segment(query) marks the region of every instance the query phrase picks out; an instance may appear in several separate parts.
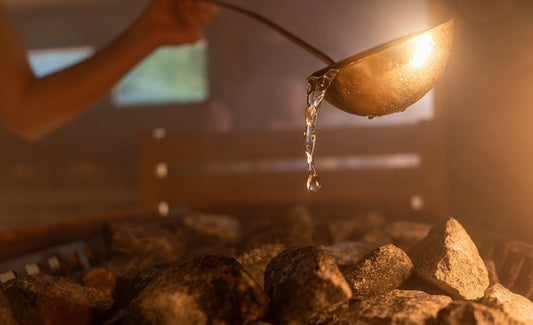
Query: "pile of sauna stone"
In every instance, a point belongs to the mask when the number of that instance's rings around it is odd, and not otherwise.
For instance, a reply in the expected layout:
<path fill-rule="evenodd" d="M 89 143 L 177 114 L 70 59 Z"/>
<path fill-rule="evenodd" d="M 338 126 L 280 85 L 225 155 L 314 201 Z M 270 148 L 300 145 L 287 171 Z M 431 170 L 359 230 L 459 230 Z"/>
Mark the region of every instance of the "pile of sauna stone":
<path fill-rule="evenodd" d="M 369 324 L 423 324 L 428 325 L 451 324 L 533 324 L 533 303 L 524 297 L 514 293 L 497 283 L 497 276 L 488 270 L 471 238 L 457 220 L 450 218 L 432 226 L 418 222 L 391 221 L 375 213 L 328 221 L 313 218 L 305 208 L 297 207 L 283 214 L 269 218 L 250 219 L 199 213 L 153 222 L 115 222 L 104 225 L 103 235 L 111 256 L 106 264 L 84 272 L 61 277 L 43 275 L 22 277 L 3 284 L 0 294 L 0 324 L 218 324 L 332 324 L 336 325 Z"/>

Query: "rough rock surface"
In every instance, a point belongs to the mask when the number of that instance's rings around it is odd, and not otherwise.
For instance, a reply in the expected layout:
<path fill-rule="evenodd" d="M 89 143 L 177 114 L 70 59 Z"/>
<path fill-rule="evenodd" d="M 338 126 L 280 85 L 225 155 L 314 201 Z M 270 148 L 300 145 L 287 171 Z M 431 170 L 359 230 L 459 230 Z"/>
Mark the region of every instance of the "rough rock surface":
<path fill-rule="evenodd" d="M 270 318 L 277 324 L 312 324 L 326 321 L 340 311 L 348 306 L 348 302 L 351 295 L 351 291 L 347 282 L 335 263 L 335 258 L 323 246 L 308 246 L 304 247 L 296 247 L 285 250 L 270 262 L 265 273 L 265 291 L 271 299 Z"/>
<path fill-rule="evenodd" d="M 128 265 L 135 268 L 140 269 L 163 263 L 170 263 L 179 260 L 183 255 L 187 247 L 187 239 L 177 235 L 172 231 L 160 225 L 151 223 L 115 222 L 109 222 L 104 225 L 104 238 L 109 251 L 112 253 L 128 257 Z"/>
<path fill-rule="evenodd" d="M 183 227 L 193 234 L 192 238 L 202 241 L 202 243 L 214 243 L 218 244 L 222 243 L 231 244 L 238 244 L 242 238 L 243 234 L 242 224 L 237 218 L 226 215 L 222 215 L 199 213 L 195 213 L 183 217 L 182 220 Z"/>
<path fill-rule="evenodd" d="M 411 248 L 421 240 L 426 237 L 429 232 L 431 228 L 431 225 L 423 223 L 418 222 L 400 221 L 395 221 L 384 226 L 385 233 L 389 235 L 392 240 L 392 243 L 404 250 L 407 250 Z"/>
<path fill-rule="evenodd" d="M 94 317 L 96 313 L 103 311 L 111 307 L 112 303 L 111 298 L 103 299 L 96 289 L 84 287 L 72 281 L 63 278 L 44 275 L 37 276 L 26 276 L 10 281 L 2 286 L 6 297 L 11 304 L 11 306 L 14 318 L 21 324 L 30 324 L 34 325 L 43 324 L 89 324 Z"/>
<path fill-rule="evenodd" d="M 264 276 L 267 265 L 269 264 L 271 260 L 284 250 L 286 249 L 285 245 L 281 244 L 266 244 L 247 252 L 236 258 L 242 264 L 245 269 L 256 282 L 263 290 L 264 287 Z"/>
<path fill-rule="evenodd" d="M 103 298 L 111 298 L 116 287 L 117 281 L 117 277 L 115 273 L 111 270 L 107 268 L 103 267 L 95 267 L 88 271 L 84 276 L 82 281 L 84 286 L 87 287 L 96 289 L 97 293 Z"/>
<path fill-rule="evenodd" d="M 483 298 L 479 302 L 489 307 L 503 311 L 513 318 L 526 324 L 533 324 L 533 303 L 525 297 L 512 292 L 500 284 L 495 284 L 487 289 Z"/>
<path fill-rule="evenodd" d="M 503 312 L 471 301 L 454 301 L 440 311 L 439 312 L 436 319 L 428 322 L 428 325 L 528 325 L 513 319 Z"/>
<path fill-rule="evenodd" d="M 344 241 L 346 242 L 340 242 L 336 244 L 325 247 L 328 251 L 332 253 L 335 258 L 337 264 L 342 271 L 346 268 L 351 267 L 358 263 L 362 258 L 377 248 L 374 244 L 363 242 Z"/>
<path fill-rule="evenodd" d="M 332 239 L 334 243 L 345 241 L 359 241 L 365 236 L 370 237 L 368 234 L 375 232 L 379 232 L 386 221 L 386 218 L 382 215 L 375 212 L 361 215 L 357 215 L 350 218 L 346 218 L 339 220 L 333 220 L 329 226 Z"/>
<path fill-rule="evenodd" d="M 387 244 L 392 243 L 392 240 L 388 234 L 380 228 L 376 228 L 366 233 L 358 239 L 358 240 L 379 246 L 382 246 Z"/>
<path fill-rule="evenodd" d="M 268 306 L 268 298 L 234 258 L 211 256 L 213 255 L 189 260 L 164 270 L 162 274 L 150 282 L 130 304 L 124 324 L 157 324 L 161 325 L 172 324 L 199 324 L 250 324 L 259 319 L 265 314 Z"/>
<path fill-rule="evenodd" d="M 415 272 L 422 278 L 436 285 L 453 297 L 458 299 L 475 300 L 481 298 L 489 284 L 488 273 L 475 245 L 465 230 L 456 219 L 450 218 L 444 222 L 433 227 L 427 236 L 410 250 L 409 254 L 415 267 Z"/>
<path fill-rule="evenodd" d="M 116 271 L 117 283 L 113 295 L 115 299 L 115 305 L 114 307 L 119 309 L 125 307 L 153 280 L 161 275 L 165 269 L 170 268 L 168 265 L 160 265 L 140 270 L 122 270 Z"/>
<path fill-rule="evenodd" d="M 385 293 L 397 288 L 410 276 L 413 270 L 413 265 L 407 254 L 399 248 L 391 244 L 380 247 L 364 257 L 353 267 L 344 270 L 344 274 L 352 290 L 352 298 L 357 299 L 361 299 Z"/>
<path fill-rule="evenodd" d="M 6 296 L 4 295 L 2 291 L 0 291 L 0 324 L 5 325 L 16 325 L 18 324 L 14 318 L 10 303 Z"/>
<path fill-rule="evenodd" d="M 362 325 L 367 324 L 371 325 L 376 324 L 384 325 L 388 324 L 395 325 L 401 325 L 405 324 L 414 325 L 425 325 L 427 321 L 435 317 L 440 310 L 453 301 L 449 296 L 435 295 L 430 295 L 421 291 L 399 290 L 394 290 L 383 295 L 377 296 L 351 304 L 349 308 L 343 312 L 338 321 L 332 323 L 335 325 Z"/>
<path fill-rule="evenodd" d="M 247 233 L 247 238 L 243 246 L 243 252 L 254 249 L 266 244 L 282 244 L 288 247 L 305 245 L 309 245 L 312 241 L 312 237 L 314 229 L 313 219 L 306 208 L 303 206 L 295 206 L 284 213 L 266 218 L 250 218 Z"/>

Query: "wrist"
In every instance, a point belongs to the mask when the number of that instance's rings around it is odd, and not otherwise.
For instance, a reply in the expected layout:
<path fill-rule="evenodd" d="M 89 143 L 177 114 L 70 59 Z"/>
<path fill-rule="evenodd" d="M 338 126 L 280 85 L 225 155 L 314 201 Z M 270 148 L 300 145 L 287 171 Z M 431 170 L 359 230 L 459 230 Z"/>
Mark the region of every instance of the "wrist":
<path fill-rule="evenodd" d="M 152 51 L 160 46 L 165 45 L 160 36 L 157 25 L 146 15 L 142 15 L 130 28 L 130 33 L 133 39 L 133 41 L 144 46 L 147 50 Z"/>

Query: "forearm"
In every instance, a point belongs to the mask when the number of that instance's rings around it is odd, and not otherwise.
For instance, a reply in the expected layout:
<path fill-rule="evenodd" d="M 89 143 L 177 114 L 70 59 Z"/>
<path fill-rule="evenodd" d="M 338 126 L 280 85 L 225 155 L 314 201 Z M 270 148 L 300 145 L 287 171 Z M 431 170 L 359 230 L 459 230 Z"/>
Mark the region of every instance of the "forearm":
<path fill-rule="evenodd" d="M 16 129 L 26 137 L 32 139 L 38 138 L 60 125 L 80 114 L 111 88 L 121 77 L 154 49 L 157 45 L 150 34 L 150 29 L 144 21 L 138 21 L 131 26 L 122 35 L 88 59 L 69 68 L 39 79 L 31 79 L 25 87 L 25 92 L 13 118 L 11 122 L 12 128 Z"/>
<path fill-rule="evenodd" d="M 9 50 L 0 52 L 0 121 L 16 133 L 27 139 L 37 139 L 53 129 L 78 115 L 109 90 L 123 75 L 156 48 L 161 45 L 176 45 L 195 42 L 202 36 L 211 18 L 216 14 L 217 8 L 213 4 L 197 0 L 151 0 L 144 14 L 120 36 L 89 59 L 64 70 L 39 79 L 35 78 L 26 60 L 26 51 L 13 26 L 5 15 L 0 4 L 0 48 Z"/>

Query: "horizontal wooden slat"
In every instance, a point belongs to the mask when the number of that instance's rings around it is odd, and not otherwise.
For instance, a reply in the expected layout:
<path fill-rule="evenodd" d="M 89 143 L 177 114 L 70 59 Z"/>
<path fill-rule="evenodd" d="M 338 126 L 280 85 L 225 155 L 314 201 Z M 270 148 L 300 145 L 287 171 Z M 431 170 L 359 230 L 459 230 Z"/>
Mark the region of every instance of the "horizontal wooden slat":
<path fill-rule="evenodd" d="M 321 173 L 323 188 L 315 193 L 307 191 L 305 186 L 306 178 L 305 173 L 257 173 L 252 176 L 245 174 L 188 174 L 170 175 L 166 178 L 157 180 L 153 189 L 160 200 L 198 207 L 232 205 L 242 204 L 316 202 L 347 202 L 351 201 L 382 202 L 393 200 L 397 202 L 402 201 L 408 209 L 411 196 L 420 192 L 421 187 L 417 180 L 419 171 L 415 170 L 372 171 L 358 172 L 350 171 Z"/>
<path fill-rule="evenodd" d="M 142 137 L 140 148 L 143 161 L 164 161 L 170 164 L 189 164 L 209 162 L 223 162 L 232 160 L 255 159 L 262 159 L 274 157 L 304 157 L 303 146 L 303 132 L 298 130 L 290 130 L 286 131 L 240 132 L 228 134 L 202 134 L 171 136 L 160 139 L 154 139 L 148 136 Z M 318 129 L 317 135 L 316 154 L 326 156 L 362 154 L 381 154 L 395 152 L 417 152 L 422 150 L 431 129 L 425 123 L 412 126 L 368 128 Z"/>
<path fill-rule="evenodd" d="M 412 209 L 410 200 L 416 195 L 423 201 L 419 209 L 438 215 L 445 211 L 444 166 L 442 160 L 442 142 L 440 129 L 431 123 L 422 123 L 417 125 L 371 128 L 327 129 L 319 130 L 316 154 L 316 159 L 323 186 L 317 194 L 305 190 L 306 172 L 302 133 L 296 130 L 282 131 L 243 132 L 226 134 L 194 134 L 170 136 L 159 139 L 144 136 L 141 141 L 139 162 L 141 202 L 154 206 L 160 201 L 196 208 L 265 204 L 326 203 L 358 202 L 362 204 L 408 211 Z M 166 173 L 156 176 L 156 166 L 161 163 Z M 399 164 L 379 163 L 394 156 Z M 361 158 L 374 161 L 360 164 L 357 160 Z M 325 168 L 319 168 L 322 161 Z"/>

